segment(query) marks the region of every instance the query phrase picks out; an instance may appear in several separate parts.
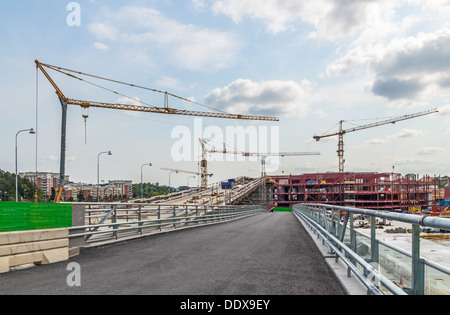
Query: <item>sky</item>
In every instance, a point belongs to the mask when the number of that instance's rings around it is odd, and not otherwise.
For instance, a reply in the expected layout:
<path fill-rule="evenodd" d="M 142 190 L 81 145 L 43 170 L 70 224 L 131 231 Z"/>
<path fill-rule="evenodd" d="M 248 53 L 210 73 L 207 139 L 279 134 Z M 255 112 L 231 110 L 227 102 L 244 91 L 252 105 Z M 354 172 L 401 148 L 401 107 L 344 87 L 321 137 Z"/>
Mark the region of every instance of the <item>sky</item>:
<path fill-rule="evenodd" d="M 97 183 L 97 160 L 101 180 L 141 180 L 168 185 L 169 173 L 161 167 L 198 172 L 199 138 L 207 139 L 215 149 L 221 150 L 225 141 L 228 150 L 239 152 L 320 152 L 314 156 L 287 157 L 268 160 L 267 168 L 269 175 L 295 174 L 339 171 L 336 136 L 316 142 L 312 136 L 337 132 L 339 121 L 344 120 L 344 129 L 437 108 L 440 113 L 345 134 L 345 171 L 353 172 L 397 172 L 403 174 L 450 175 L 450 1 L 446 0 L 301 0 L 128 0 L 82 0 L 75 2 L 61 0 L 21 1 L 3 0 L 0 5 L 0 134 L 0 170 L 15 172 L 15 137 L 20 130 L 34 128 L 38 134 L 20 133 L 18 137 L 18 172 L 59 172 L 61 107 L 54 89 L 42 73 L 36 70 L 35 60 L 48 64 L 173 94 L 182 98 L 169 97 L 169 106 L 178 109 L 278 117 L 278 122 L 249 121 L 157 114 L 68 106 L 66 172 L 74 182 Z M 83 82 L 47 68 L 49 74 L 65 95 L 70 99 L 164 107 L 164 94 L 78 75 Z M 209 171 L 212 183 L 242 175 L 256 177 L 261 173 L 259 158 L 244 159 L 238 154 L 210 155 Z M 170 174 L 172 187 L 195 183 L 188 173 Z M 107 151 L 113 155 L 100 154 Z"/>

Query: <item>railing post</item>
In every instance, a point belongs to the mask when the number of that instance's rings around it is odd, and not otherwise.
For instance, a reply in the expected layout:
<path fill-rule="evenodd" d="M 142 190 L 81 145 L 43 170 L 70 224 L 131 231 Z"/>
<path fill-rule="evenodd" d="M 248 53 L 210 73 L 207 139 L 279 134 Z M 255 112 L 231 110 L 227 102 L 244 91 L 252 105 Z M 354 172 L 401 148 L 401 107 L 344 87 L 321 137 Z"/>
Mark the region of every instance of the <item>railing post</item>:
<path fill-rule="evenodd" d="M 412 234 L 413 241 L 412 244 L 412 295 L 424 295 L 424 278 L 425 270 L 423 261 L 420 257 L 420 226 L 415 224 L 412 227 L 413 236 Z"/>
<path fill-rule="evenodd" d="M 198 205 L 196 205 L 195 208 L 195 215 L 197 224 L 200 224 L 199 220 L 198 211 Z"/>
<path fill-rule="evenodd" d="M 112 219 L 112 223 L 114 224 L 113 227 L 114 232 L 113 233 L 113 238 L 114 236 L 117 240 L 117 232 L 118 226 L 116 225 L 117 221 L 117 207 L 114 206 L 114 209 Z"/>
<path fill-rule="evenodd" d="M 371 262 L 379 263 L 378 245 L 378 242 L 376 236 L 376 217 L 372 216 L 370 216 L 371 224 Z"/>
<path fill-rule="evenodd" d="M 173 223 L 174 221 L 173 226 L 173 228 L 176 229 L 176 220 L 177 222 L 176 217 L 176 209 L 174 205 L 173 208 L 173 219 L 174 217 Z"/>
<path fill-rule="evenodd" d="M 142 219 L 142 215 L 141 211 L 142 207 L 143 206 L 139 205 L 138 216 L 138 222 L 139 220 L 138 226 L 141 227 L 143 226 Z M 142 234 L 142 228 L 139 228 L 138 231 L 138 233 Z"/>
<path fill-rule="evenodd" d="M 158 209 L 158 227 L 160 231 L 162 230 L 161 221 L 161 207 L 159 204 Z"/>

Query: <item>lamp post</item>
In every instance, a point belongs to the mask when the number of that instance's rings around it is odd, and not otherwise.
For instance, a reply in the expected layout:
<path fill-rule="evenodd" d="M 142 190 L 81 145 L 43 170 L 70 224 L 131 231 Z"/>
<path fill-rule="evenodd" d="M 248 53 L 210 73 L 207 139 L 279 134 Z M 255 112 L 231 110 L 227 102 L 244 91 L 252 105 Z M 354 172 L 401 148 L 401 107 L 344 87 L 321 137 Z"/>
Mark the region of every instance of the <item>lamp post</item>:
<path fill-rule="evenodd" d="M 105 151 L 107 152 L 102 152 L 98 154 L 97 163 L 97 202 L 99 202 L 99 163 L 100 155 L 104 154 L 108 154 L 110 156 L 112 155 L 111 151 Z"/>
<path fill-rule="evenodd" d="M 16 202 L 18 202 L 18 173 L 17 160 L 18 144 L 17 146 L 18 139 L 18 135 L 23 132 L 28 132 L 31 134 L 36 134 L 36 133 L 32 127 L 31 129 L 21 130 L 18 132 L 17 133 L 15 139 L 15 167 L 16 179 L 15 177 Z"/>
<path fill-rule="evenodd" d="M 141 199 L 143 199 L 143 168 L 144 166 L 148 166 L 152 167 L 152 164 L 150 163 L 146 163 L 148 164 L 143 164 L 141 167 Z"/>

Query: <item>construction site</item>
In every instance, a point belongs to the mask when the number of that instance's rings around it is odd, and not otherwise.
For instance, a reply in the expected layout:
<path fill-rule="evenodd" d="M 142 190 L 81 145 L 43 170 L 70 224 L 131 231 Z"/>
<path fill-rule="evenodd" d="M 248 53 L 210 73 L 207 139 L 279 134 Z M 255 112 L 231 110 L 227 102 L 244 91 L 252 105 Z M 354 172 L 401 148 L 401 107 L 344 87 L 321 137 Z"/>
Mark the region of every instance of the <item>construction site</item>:
<path fill-rule="evenodd" d="M 439 188 L 433 177 L 409 174 L 404 176 L 400 174 L 392 173 L 321 173 L 317 174 L 309 174 L 272 177 L 276 185 L 274 189 L 274 201 L 276 206 L 289 208 L 298 203 L 318 203 L 378 210 L 415 212 L 430 207 L 434 204 Z"/>
<path fill-rule="evenodd" d="M 259 158 L 261 165 L 261 176 L 257 179 L 260 184 L 257 190 L 253 189 L 245 198 L 238 198 L 234 202 L 257 204 L 279 208 L 291 208 L 296 203 L 317 203 L 379 210 L 424 213 L 444 199 L 440 192 L 440 185 L 434 176 L 411 174 L 403 175 L 392 171 L 391 173 L 345 172 L 344 136 L 351 133 L 413 119 L 437 113 L 438 108 L 405 115 L 345 129 L 344 120 L 338 121 L 339 131 L 314 135 L 313 139 L 319 141 L 325 138 L 338 137 L 338 172 L 294 175 L 278 175 L 268 176 L 266 169 L 266 159 L 273 157 L 282 158 L 321 155 L 321 152 L 242 152 L 233 148 L 227 149 L 225 142 L 222 148 L 216 148 L 205 139 L 198 139 L 202 151 L 198 172 L 169 168 L 160 168 L 171 173 L 185 173 L 198 176 L 200 180 L 199 190 L 204 192 L 213 188 L 207 181 L 212 175 L 209 166 L 209 158 L 211 154 L 236 155 Z M 204 112 L 174 108 L 169 106 L 169 97 L 186 102 L 201 105 L 188 99 L 166 92 L 106 78 L 39 62 L 35 60 L 36 72 L 41 71 L 55 90 L 61 104 L 62 113 L 60 165 L 59 179 L 56 191 L 55 203 L 64 199 L 67 120 L 67 105 L 81 107 L 84 111 L 91 108 L 126 111 L 134 111 L 155 114 L 206 117 L 220 119 L 274 122 L 280 121 L 278 117 L 231 114 L 220 112 Z M 134 105 L 72 99 L 65 96 L 62 91 L 46 70 L 52 70 L 64 76 L 95 86 L 137 102 L 142 105 Z M 94 79 L 164 95 L 164 107 L 155 107 L 110 89 L 91 82 L 78 76 Z M 232 191 L 239 182 L 233 184 L 229 182 L 221 185 L 222 191 Z M 90 115 L 85 114 L 83 117 L 86 122 Z M 444 212 L 449 209 L 444 208 L 439 211 Z M 171 186 L 169 173 L 169 187 Z"/>

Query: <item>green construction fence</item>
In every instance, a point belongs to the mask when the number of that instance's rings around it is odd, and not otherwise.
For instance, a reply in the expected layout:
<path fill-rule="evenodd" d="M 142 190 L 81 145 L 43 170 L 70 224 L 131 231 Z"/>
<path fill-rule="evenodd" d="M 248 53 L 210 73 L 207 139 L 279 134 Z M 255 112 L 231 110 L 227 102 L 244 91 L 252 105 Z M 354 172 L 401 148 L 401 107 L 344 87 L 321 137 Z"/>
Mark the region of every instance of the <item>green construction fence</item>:
<path fill-rule="evenodd" d="M 72 226 L 72 204 L 54 204 L 30 203 L 0 202 L 0 232 L 8 232 L 34 230 L 47 229 L 66 228 Z"/>
<path fill-rule="evenodd" d="M 292 212 L 292 209 L 290 208 L 285 208 L 275 207 L 274 210 L 276 212 Z"/>

